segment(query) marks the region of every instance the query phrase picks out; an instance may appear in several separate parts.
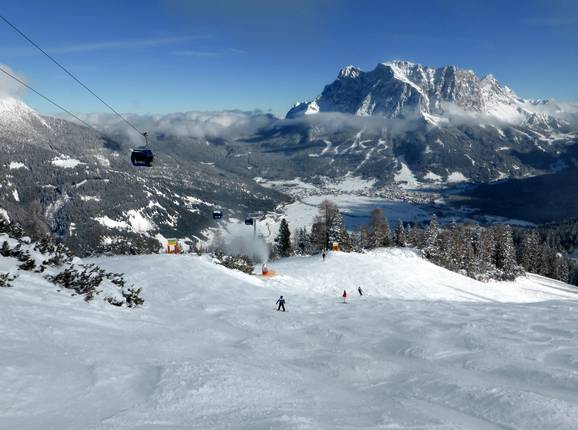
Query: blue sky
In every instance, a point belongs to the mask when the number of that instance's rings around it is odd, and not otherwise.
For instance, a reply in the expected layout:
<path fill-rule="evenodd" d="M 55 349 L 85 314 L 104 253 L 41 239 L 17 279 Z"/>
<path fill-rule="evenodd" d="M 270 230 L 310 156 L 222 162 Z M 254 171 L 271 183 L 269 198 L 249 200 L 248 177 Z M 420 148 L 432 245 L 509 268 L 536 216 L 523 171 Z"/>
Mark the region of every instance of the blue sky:
<path fill-rule="evenodd" d="M 259 109 L 283 115 L 295 101 L 311 99 L 336 77 L 341 67 L 352 63 L 368 71 L 381 61 L 404 59 L 432 66 L 451 64 L 473 69 L 478 75 L 493 74 L 524 98 L 554 98 L 565 101 L 578 101 L 578 1 L 517 1 L 433 0 L 429 1 L 327 0 L 302 0 L 120 1 L 101 0 L 97 2 L 21 0 L 17 2 L 3 2 L 0 12 L 76 74 L 102 97 L 121 112 L 160 113 L 194 110 Z M 31 85 L 76 113 L 106 111 L 103 106 L 0 21 L 0 61 L 25 77 Z M 25 101 L 42 112 L 54 112 L 54 108 L 30 94 L 25 94 Z"/>

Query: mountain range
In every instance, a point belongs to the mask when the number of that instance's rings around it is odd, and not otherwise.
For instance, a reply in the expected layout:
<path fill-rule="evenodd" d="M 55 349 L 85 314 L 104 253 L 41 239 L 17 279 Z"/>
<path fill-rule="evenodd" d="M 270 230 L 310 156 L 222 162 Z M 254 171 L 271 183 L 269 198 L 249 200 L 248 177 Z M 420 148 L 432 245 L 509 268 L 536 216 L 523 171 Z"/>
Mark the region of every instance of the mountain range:
<path fill-rule="evenodd" d="M 549 100 L 525 100 L 490 75 L 480 78 L 472 71 L 452 66 L 433 68 L 402 61 L 379 63 L 374 70 L 366 72 L 349 65 L 313 100 L 296 104 L 283 119 L 263 113 L 193 113 L 130 117 L 140 128 L 148 130 L 156 158 L 153 169 L 138 170 L 130 165 L 129 154 L 135 143 L 118 121 L 105 115 L 87 115 L 83 118 L 104 132 L 100 133 L 76 123 L 39 114 L 15 98 L 0 99 L 0 207 L 36 234 L 50 233 L 61 238 L 79 254 L 110 248 L 130 252 L 158 247 L 158 241 L 170 237 L 198 237 L 213 224 L 211 211 L 224 208 L 228 217 L 241 219 L 248 213 L 258 210 L 269 211 L 291 198 L 260 185 L 253 179 L 278 180 L 299 177 L 314 183 L 320 176 L 338 180 L 348 175 L 375 179 L 376 186 L 395 184 L 402 186 L 434 185 L 443 186 L 459 183 L 497 184 L 510 179 L 524 181 L 532 177 L 576 170 L 578 163 L 578 107 Z"/>
<path fill-rule="evenodd" d="M 358 134 L 350 134 L 344 143 L 336 133 L 317 133 L 321 155 L 358 154 L 360 160 L 354 169 L 371 174 L 378 170 L 391 179 L 396 171 L 384 172 L 380 165 L 386 160 L 401 170 L 401 163 L 406 163 L 418 179 L 424 181 L 450 181 L 454 178 L 466 178 L 475 182 L 484 182 L 511 177 L 522 177 L 552 172 L 576 164 L 574 157 L 578 126 L 578 108 L 574 105 L 566 105 L 550 100 L 528 100 L 518 97 L 508 86 L 503 86 L 491 75 L 480 78 L 472 71 L 450 66 L 432 68 L 404 61 L 379 63 L 373 71 L 365 72 L 353 66 L 343 68 L 334 82 L 326 86 L 320 95 L 311 101 L 296 104 L 285 116 L 289 119 L 303 119 L 312 123 L 324 123 L 322 116 L 332 117 L 336 113 L 357 118 Z M 381 161 L 376 167 L 374 162 L 376 158 Z"/>
<path fill-rule="evenodd" d="M 9 98 L 0 101 L 0 206 L 12 219 L 20 222 L 31 235 L 38 236 L 49 233 L 62 239 L 76 254 L 85 255 L 96 250 L 108 250 L 127 253 L 157 250 L 166 237 L 186 237 L 193 239 L 209 226 L 213 225 L 212 210 L 223 209 L 226 215 L 243 217 L 248 210 L 272 210 L 279 202 L 288 201 L 287 197 L 275 191 L 264 188 L 251 180 L 217 168 L 210 164 L 204 164 L 178 157 L 179 147 L 157 153 L 155 167 L 148 169 L 137 169 L 130 164 L 131 142 L 116 139 L 114 135 L 105 136 L 91 129 L 69 121 L 40 115 L 18 100 Z"/>

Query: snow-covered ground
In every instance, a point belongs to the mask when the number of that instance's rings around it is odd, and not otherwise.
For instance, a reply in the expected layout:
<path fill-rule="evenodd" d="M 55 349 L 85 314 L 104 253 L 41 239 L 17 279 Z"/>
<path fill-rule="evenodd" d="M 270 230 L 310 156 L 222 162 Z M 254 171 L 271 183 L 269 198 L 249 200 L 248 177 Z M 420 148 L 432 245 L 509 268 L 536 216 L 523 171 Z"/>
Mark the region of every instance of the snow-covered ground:
<path fill-rule="evenodd" d="M 319 257 L 295 257 L 270 264 L 279 276 L 268 279 L 247 275 L 212 264 L 208 257 L 162 255 L 105 258 L 94 260 L 109 271 L 125 272 L 128 280 L 144 290 L 145 306 L 137 309 L 118 309 L 97 301 L 88 304 L 24 275 L 12 283 L 16 286 L 0 290 L 0 429 L 92 429 L 186 430 L 193 429 L 572 429 L 578 428 L 578 296 L 571 286 L 534 276 L 511 283 L 482 284 L 427 263 L 408 250 L 391 249 L 365 255 L 332 253 L 324 264 Z M 288 313 L 274 311 L 274 302 L 280 294 L 286 295 Z M 344 287 L 350 294 L 347 305 L 339 298 Z M 354 289 L 359 285 L 366 291 L 361 298 Z"/>
<path fill-rule="evenodd" d="M 51 164 L 57 167 L 65 168 L 68 169 L 77 167 L 77 166 L 85 164 L 85 163 L 67 156 L 59 156 L 61 157 L 56 157 L 51 160 Z"/>

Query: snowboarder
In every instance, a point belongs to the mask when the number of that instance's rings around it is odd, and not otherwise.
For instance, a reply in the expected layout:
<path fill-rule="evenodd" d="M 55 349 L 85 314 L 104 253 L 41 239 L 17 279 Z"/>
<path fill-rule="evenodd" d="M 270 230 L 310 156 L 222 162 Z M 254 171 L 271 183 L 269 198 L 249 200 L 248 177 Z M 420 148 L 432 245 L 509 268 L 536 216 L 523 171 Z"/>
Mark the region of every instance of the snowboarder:
<path fill-rule="evenodd" d="M 346 303 L 347 294 L 346 290 L 344 290 L 342 295 L 343 301 L 343 303 Z"/>
<path fill-rule="evenodd" d="M 322 255 L 323 261 L 325 261 L 326 257 L 326 252 L 327 251 L 323 250 Z"/>
<path fill-rule="evenodd" d="M 285 300 L 283 296 L 280 296 L 276 303 L 278 305 L 277 310 L 278 311 L 280 311 L 282 309 L 283 312 L 285 312 Z"/>
<path fill-rule="evenodd" d="M 363 291 L 360 285 L 358 288 L 358 292 L 360 296 L 363 296 Z"/>

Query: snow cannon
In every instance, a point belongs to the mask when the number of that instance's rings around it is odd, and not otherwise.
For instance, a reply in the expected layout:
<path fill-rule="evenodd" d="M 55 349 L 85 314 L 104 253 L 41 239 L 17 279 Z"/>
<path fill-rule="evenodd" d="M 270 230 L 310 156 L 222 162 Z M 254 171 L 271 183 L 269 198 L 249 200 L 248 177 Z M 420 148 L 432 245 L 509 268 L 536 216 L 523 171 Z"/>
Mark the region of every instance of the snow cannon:
<path fill-rule="evenodd" d="M 276 275 L 276 272 L 272 271 L 270 271 L 267 265 L 268 264 L 263 264 L 261 270 L 261 275 L 264 277 L 271 277 Z"/>

